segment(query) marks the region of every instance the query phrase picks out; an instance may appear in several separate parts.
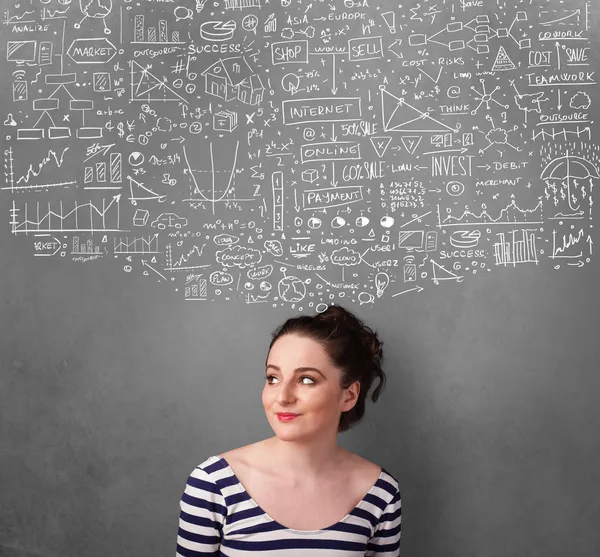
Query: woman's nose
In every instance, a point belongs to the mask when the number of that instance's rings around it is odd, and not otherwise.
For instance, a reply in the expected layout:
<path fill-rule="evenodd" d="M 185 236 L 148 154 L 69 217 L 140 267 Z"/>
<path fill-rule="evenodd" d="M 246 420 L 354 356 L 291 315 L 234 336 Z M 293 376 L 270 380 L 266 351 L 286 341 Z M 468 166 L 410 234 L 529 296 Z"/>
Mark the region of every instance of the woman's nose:
<path fill-rule="evenodd" d="M 293 401 L 295 398 L 294 385 L 290 381 L 289 383 L 283 382 L 278 390 L 278 400 L 283 402 L 288 401 Z"/>

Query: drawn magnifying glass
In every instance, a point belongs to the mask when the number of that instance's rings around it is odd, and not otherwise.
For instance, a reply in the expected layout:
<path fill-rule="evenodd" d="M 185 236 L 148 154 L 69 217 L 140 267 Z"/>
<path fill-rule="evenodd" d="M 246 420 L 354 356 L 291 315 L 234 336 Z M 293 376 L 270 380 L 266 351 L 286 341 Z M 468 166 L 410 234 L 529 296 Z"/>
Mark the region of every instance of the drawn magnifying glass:
<path fill-rule="evenodd" d="M 192 19 L 193 15 L 193 11 L 186 7 L 182 6 L 179 6 L 174 9 L 174 13 L 176 20 L 174 21 L 179 22 L 177 21 L 188 19 Z"/>

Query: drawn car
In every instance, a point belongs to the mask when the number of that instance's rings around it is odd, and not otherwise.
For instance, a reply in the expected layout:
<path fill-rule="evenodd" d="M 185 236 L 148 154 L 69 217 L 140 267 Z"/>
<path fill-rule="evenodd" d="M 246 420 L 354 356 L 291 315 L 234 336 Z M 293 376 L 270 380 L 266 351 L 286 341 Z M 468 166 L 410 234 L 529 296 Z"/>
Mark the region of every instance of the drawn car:
<path fill-rule="evenodd" d="M 188 220 L 184 217 L 180 217 L 174 213 L 163 213 L 156 218 L 151 224 L 151 227 L 156 227 L 163 231 L 167 227 L 180 229 L 188 224 Z"/>

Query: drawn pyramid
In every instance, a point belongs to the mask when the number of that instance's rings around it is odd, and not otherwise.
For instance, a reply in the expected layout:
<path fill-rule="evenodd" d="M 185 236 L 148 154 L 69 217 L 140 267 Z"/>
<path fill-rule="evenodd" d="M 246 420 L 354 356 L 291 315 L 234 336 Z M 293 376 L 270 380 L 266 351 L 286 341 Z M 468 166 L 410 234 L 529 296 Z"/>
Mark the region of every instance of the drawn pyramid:
<path fill-rule="evenodd" d="M 413 136 L 407 135 L 401 137 L 401 141 L 405 148 L 410 154 L 414 154 L 421 141 L 422 136 Z"/>
<path fill-rule="evenodd" d="M 512 61 L 508 56 L 504 48 L 500 46 L 498 53 L 491 71 L 505 71 L 515 69 L 516 67 Z"/>
<path fill-rule="evenodd" d="M 384 131 L 396 131 L 442 133 L 453 132 L 457 131 L 432 117 L 426 112 L 424 112 L 408 104 L 403 98 L 399 98 L 388 92 L 385 86 L 380 86 L 382 103 L 382 116 Z"/>
<path fill-rule="evenodd" d="M 379 158 L 382 158 L 386 152 L 390 144 L 392 137 L 390 136 L 373 136 L 369 138 L 373 147 L 377 154 Z"/>
<path fill-rule="evenodd" d="M 179 95 L 169 86 L 135 61 L 131 61 L 131 100 L 148 102 L 155 101 L 161 101 L 165 102 L 172 101 L 181 101 L 187 102 L 184 98 Z M 138 73 L 140 78 L 135 78 Z"/>

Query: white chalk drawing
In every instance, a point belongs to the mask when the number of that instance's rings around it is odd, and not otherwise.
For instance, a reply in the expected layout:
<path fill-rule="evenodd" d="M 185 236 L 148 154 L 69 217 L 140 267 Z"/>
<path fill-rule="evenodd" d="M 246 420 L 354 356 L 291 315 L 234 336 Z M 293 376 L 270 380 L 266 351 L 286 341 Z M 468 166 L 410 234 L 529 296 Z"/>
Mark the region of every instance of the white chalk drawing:
<path fill-rule="evenodd" d="M 337 2 L 234 0 L 210 3 L 196 0 L 187 6 L 159 2 L 119 5 L 112 0 L 60 1 L 55 5 L 46 2 L 8 3 L 3 15 L 6 87 L 1 90 L 4 180 L 0 187 L 9 232 L 31 242 L 33 256 L 63 259 L 66 274 L 77 264 L 113 265 L 157 283 L 182 302 L 266 304 L 318 309 L 335 300 L 375 305 L 441 288 L 461 289 L 468 280 L 484 280 L 488 274 L 590 267 L 593 256 L 595 187 L 600 181 L 600 145 L 594 141 L 598 124 L 594 117 L 598 67 L 588 2 L 561 6 L 520 1 L 415 3 L 408 7 L 390 0 Z"/>

